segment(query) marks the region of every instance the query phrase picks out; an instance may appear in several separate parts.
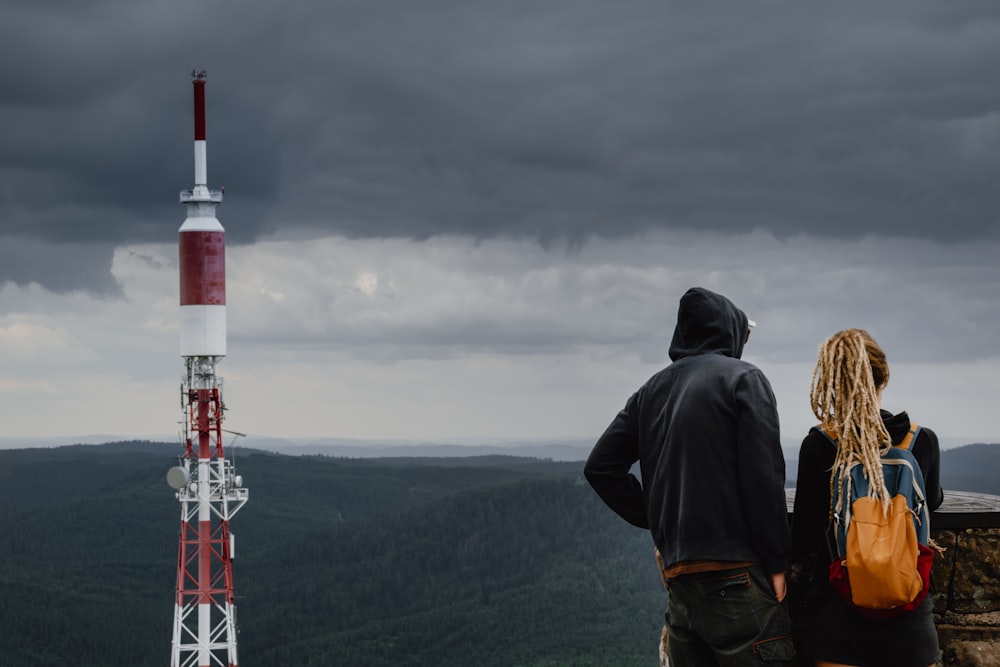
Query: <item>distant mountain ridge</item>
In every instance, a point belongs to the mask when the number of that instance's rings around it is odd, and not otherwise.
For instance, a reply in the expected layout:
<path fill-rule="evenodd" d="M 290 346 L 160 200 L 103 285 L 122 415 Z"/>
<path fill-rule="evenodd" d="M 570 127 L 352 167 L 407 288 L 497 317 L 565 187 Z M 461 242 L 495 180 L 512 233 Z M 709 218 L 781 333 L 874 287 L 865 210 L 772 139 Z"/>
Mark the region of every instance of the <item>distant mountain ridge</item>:
<path fill-rule="evenodd" d="M 976 443 L 942 450 L 940 474 L 942 487 L 946 490 L 964 491 L 1000 495 L 1000 444 Z M 785 448 L 787 486 L 794 486 L 797 472 L 797 451 Z"/>
<path fill-rule="evenodd" d="M 227 451 L 238 457 L 241 453 L 259 451 L 298 456 L 319 456 L 354 459 L 393 459 L 415 463 L 424 458 L 442 461 L 494 456 L 584 463 L 593 445 L 593 441 L 581 439 L 474 443 L 446 443 L 388 440 L 366 440 L 339 438 L 318 439 L 303 445 L 291 440 L 252 437 L 227 443 Z M 1000 443 L 974 443 L 942 449 L 942 476 L 947 488 L 959 490 L 977 490 L 968 487 L 987 487 L 995 490 L 979 492 L 1000 493 L 993 477 L 1000 478 Z M 44 448 L 67 451 L 74 447 L 103 447 L 120 452 L 147 453 L 151 447 L 180 455 L 180 444 L 142 440 L 127 440 L 115 442 L 76 444 Z M 782 448 L 786 463 L 786 477 L 788 485 L 794 485 L 797 469 L 798 443 L 784 440 Z M 6 449 L 0 449 L 0 457 L 17 443 L 17 439 L 5 438 Z M 22 449 L 35 449 L 29 442 Z"/>
<path fill-rule="evenodd" d="M 547 444 L 444 444 L 427 443 L 407 444 L 375 444 L 329 444 L 287 445 L 275 450 L 285 454 L 300 455 L 307 454 L 351 458 L 418 458 L 422 457 L 451 458 L 497 455 L 545 459 L 556 461 L 585 461 L 593 443 L 585 444 L 555 443 Z"/>
<path fill-rule="evenodd" d="M 423 457 L 446 458 L 479 457 L 496 455 L 547 459 L 553 461 L 584 463 L 594 443 L 582 440 L 574 442 L 480 445 L 450 444 L 319 444 L 304 446 L 286 446 L 280 451 L 290 454 L 309 454 L 353 458 L 399 458 L 416 460 Z M 943 488 L 1000 495 L 1000 443 L 974 443 L 941 450 L 941 479 Z M 794 486 L 796 480 L 798 447 L 785 444 L 782 449 L 785 457 L 787 486 Z"/>
<path fill-rule="evenodd" d="M 354 458 L 462 457 L 498 454 L 567 461 L 585 461 L 598 436 L 585 437 L 500 439 L 496 438 L 470 438 L 437 441 L 433 440 L 364 438 L 285 438 L 249 435 L 228 437 L 224 446 L 295 455 L 313 454 Z M 98 445 L 128 442 L 174 443 L 173 447 L 180 447 L 176 436 L 150 436 L 146 437 L 91 435 L 86 436 L 32 437 L 0 436 L 0 450 L 32 448 L 55 448 L 76 445 Z M 782 438 L 781 445 L 787 459 L 796 459 L 801 438 Z M 969 442 L 954 438 L 940 438 L 943 451 L 968 446 Z"/>

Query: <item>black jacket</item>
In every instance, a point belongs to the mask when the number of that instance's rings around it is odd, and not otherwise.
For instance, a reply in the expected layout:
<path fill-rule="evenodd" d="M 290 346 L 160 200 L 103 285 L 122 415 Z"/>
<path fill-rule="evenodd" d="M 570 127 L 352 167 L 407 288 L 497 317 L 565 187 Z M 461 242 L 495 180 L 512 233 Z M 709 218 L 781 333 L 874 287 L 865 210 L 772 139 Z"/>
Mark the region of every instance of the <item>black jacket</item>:
<path fill-rule="evenodd" d="M 811 431 L 803 440 L 800 448 L 792 528 L 793 539 L 792 562 L 797 564 L 796 570 L 802 571 L 801 577 L 814 583 L 807 595 L 812 596 L 834 592 L 826 580 L 831 559 L 828 543 L 832 544 L 829 522 L 830 510 L 830 477 L 836 454 L 836 446 L 821 433 Z M 924 481 L 928 508 L 931 512 L 942 504 L 943 493 L 940 483 L 940 454 L 938 438 L 931 429 L 922 426 L 917 438 L 911 443 L 910 450 L 919 465 Z M 906 411 L 895 415 L 884 410 L 880 413 L 894 445 L 900 443 L 909 431 L 911 421 Z"/>
<path fill-rule="evenodd" d="M 758 367 L 740 360 L 748 328 L 747 316 L 724 297 L 702 288 L 692 288 L 682 297 L 669 356 L 675 362 L 649 379 L 627 402 L 594 447 L 585 466 L 585 477 L 607 505 L 631 524 L 649 529 L 667 567 L 684 560 L 759 561 L 769 574 L 782 572 L 787 568 L 790 539 L 784 490 L 784 461 L 780 446 L 776 403 L 769 383 Z M 628 471 L 638 459 L 643 483 Z"/>

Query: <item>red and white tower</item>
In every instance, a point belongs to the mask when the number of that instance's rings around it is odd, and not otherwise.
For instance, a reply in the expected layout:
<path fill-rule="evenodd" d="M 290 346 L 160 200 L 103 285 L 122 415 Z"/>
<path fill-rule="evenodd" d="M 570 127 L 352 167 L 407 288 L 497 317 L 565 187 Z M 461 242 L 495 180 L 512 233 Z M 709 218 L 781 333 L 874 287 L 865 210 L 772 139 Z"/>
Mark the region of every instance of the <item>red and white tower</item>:
<path fill-rule="evenodd" d="M 180 351 L 186 371 L 181 388 L 184 451 L 179 465 L 168 472 L 168 483 L 176 489 L 181 513 L 171 667 L 238 667 L 233 572 L 234 537 L 229 528 L 230 519 L 248 501 L 248 494 L 232 463 L 225 458 L 222 441 L 224 404 L 221 397 L 222 380 L 216 376 L 216 365 L 226 353 L 225 256 L 224 230 L 214 213 L 223 193 L 208 189 L 205 120 L 205 72 L 192 72 L 194 88 L 194 135 L 195 185 L 180 193 L 180 200 L 187 208 L 187 216 L 179 231 L 180 315 Z"/>

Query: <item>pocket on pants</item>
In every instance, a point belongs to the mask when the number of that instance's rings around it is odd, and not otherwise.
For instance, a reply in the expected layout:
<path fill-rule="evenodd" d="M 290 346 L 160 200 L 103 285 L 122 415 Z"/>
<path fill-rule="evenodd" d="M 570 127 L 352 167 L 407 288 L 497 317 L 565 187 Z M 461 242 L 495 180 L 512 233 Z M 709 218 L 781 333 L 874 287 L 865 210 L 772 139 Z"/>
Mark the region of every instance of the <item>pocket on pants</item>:
<path fill-rule="evenodd" d="M 754 590 L 750 573 L 745 570 L 731 570 L 714 576 L 704 576 L 697 583 L 698 594 L 701 599 L 702 611 L 699 624 L 704 623 L 711 627 L 703 629 L 706 635 L 718 636 L 730 632 L 752 636 L 758 632 L 755 616 Z"/>
<path fill-rule="evenodd" d="M 794 645 L 790 636 L 781 636 L 760 641 L 753 644 L 753 652 L 759 656 L 763 662 L 773 662 L 771 661 L 786 662 L 792 660 L 795 655 Z"/>
<path fill-rule="evenodd" d="M 706 577 L 699 581 L 700 592 L 706 596 L 724 598 L 735 593 L 742 593 L 749 589 L 751 585 L 750 574 L 746 571 L 740 571 L 738 572 L 729 572 L 724 576 L 710 578 Z"/>

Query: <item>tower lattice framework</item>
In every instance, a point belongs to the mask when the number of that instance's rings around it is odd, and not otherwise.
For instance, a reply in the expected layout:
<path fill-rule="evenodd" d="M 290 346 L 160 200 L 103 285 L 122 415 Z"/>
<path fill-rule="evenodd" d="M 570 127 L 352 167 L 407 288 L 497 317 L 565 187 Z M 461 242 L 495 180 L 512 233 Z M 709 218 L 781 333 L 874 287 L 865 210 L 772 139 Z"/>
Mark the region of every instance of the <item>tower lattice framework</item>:
<path fill-rule="evenodd" d="M 188 375 L 181 388 L 185 430 L 185 451 L 180 463 L 190 482 L 177 492 L 181 513 L 171 667 L 238 667 L 236 613 L 232 567 L 234 552 L 234 537 L 229 528 L 229 521 L 248 500 L 248 491 L 225 454 L 222 441 L 224 408 L 221 396 L 221 380 L 215 375 L 214 359 L 188 358 Z"/>

